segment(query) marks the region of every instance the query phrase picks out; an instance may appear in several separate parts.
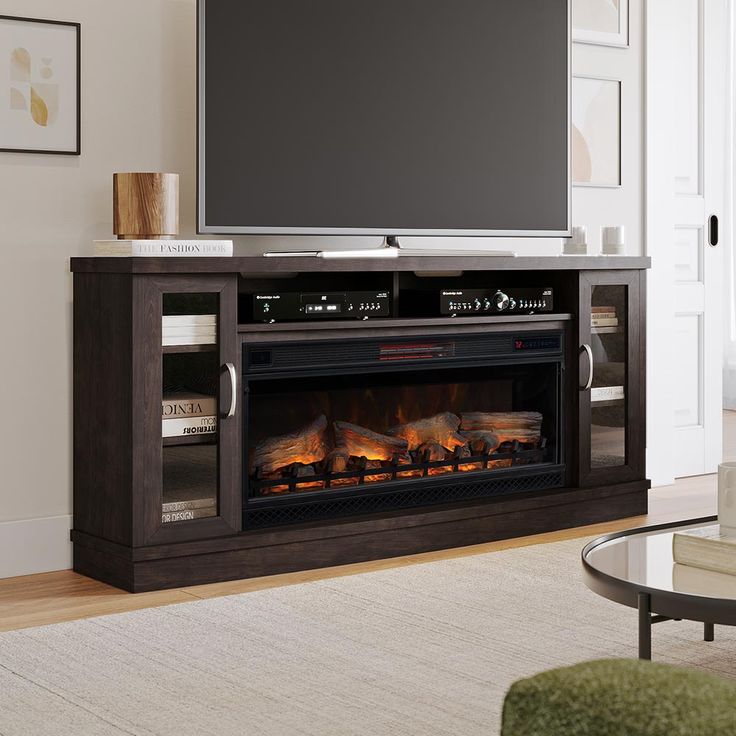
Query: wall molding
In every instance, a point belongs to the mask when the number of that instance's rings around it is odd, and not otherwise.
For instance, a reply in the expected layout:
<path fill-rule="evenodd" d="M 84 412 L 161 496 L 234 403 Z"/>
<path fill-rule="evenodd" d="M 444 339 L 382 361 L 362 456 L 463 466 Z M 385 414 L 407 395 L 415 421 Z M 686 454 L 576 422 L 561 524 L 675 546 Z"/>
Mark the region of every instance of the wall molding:
<path fill-rule="evenodd" d="M 67 569 L 72 568 L 72 546 L 70 540 L 70 530 L 72 526 L 72 515 L 63 515 L 50 517 L 13 521 L 0 522 L 0 579 Z"/>

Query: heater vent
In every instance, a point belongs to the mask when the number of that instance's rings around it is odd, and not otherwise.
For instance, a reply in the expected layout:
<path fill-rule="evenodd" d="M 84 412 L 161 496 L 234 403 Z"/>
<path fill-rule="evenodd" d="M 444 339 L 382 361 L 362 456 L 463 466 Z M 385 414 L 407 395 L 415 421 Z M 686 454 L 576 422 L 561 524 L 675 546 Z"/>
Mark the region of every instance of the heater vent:
<path fill-rule="evenodd" d="M 561 488 L 564 483 L 564 474 L 561 468 L 557 467 L 549 472 L 513 476 L 473 482 L 461 482 L 427 486 L 420 481 L 413 489 L 372 495 L 368 494 L 315 501 L 308 503 L 264 507 L 250 506 L 244 511 L 243 524 L 244 529 L 262 528 L 374 513 L 397 509 L 501 496 L 525 492 Z"/>
<path fill-rule="evenodd" d="M 385 367 L 401 364 L 426 364 L 441 362 L 480 360 L 496 360 L 513 357 L 518 360 L 518 346 L 520 340 L 528 341 L 531 349 L 525 351 L 526 358 L 541 355 L 553 357 L 560 356 L 562 351 L 562 332 L 547 332 L 540 333 L 503 333 L 456 336 L 406 337 L 399 339 L 387 339 L 308 341 L 280 344 L 270 344 L 267 348 L 245 346 L 245 363 L 251 376 L 266 373 L 280 372 L 292 370 L 349 368 L 366 366 Z"/>

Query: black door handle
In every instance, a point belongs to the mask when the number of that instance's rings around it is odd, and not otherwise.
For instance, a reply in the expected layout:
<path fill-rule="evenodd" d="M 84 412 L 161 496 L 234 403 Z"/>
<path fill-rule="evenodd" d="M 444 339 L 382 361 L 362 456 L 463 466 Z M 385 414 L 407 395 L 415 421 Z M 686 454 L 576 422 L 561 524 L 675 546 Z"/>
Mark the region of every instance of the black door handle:
<path fill-rule="evenodd" d="M 709 241 L 710 245 L 714 247 L 718 245 L 719 241 L 719 221 L 717 215 L 711 215 L 709 219 Z"/>

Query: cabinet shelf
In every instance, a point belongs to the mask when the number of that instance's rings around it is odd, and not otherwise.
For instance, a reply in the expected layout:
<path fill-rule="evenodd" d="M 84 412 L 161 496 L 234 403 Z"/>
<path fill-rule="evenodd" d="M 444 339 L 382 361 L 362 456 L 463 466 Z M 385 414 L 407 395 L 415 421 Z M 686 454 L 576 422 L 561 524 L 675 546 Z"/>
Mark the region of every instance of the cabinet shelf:
<path fill-rule="evenodd" d="M 188 353 L 194 353 L 215 352 L 218 348 L 217 344 L 198 344 L 194 345 L 184 345 L 162 346 L 162 352 L 165 354 Z"/>
<path fill-rule="evenodd" d="M 179 436 L 173 437 L 162 437 L 162 444 L 164 447 L 207 444 L 217 444 L 217 433 L 212 433 L 208 434 Z"/>

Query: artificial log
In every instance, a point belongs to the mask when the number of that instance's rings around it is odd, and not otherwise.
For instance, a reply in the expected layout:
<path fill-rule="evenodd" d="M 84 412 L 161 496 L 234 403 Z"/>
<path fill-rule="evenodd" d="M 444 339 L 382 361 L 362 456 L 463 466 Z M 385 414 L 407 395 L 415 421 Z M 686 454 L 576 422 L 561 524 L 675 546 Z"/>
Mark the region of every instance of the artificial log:
<path fill-rule="evenodd" d="M 365 482 L 379 482 L 391 480 L 392 476 L 391 472 L 382 472 L 384 473 L 370 474 L 366 474 L 364 478 Z M 383 467 L 380 460 L 367 460 L 365 466 L 366 470 L 382 469 Z"/>
<path fill-rule="evenodd" d="M 509 429 L 514 430 L 522 429 L 532 431 L 540 432 L 543 418 L 542 414 L 537 412 L 467 412 L 461 414 L 461 422 L 460 427 L 462 431 L 483 430 L 493 432 Z"/>
<path fill-rule="evenodd" d="M 481 462 L 465 463 L 458 463 L 458 470 L 461 472 L 469 472 L 479 470 L 481 470 L 483 466 Z M 455 450 L 455 458 L 459 460 L 470 457 L 473 453 L 469 444 L 467 444 Z"/>
<path fill-rule="evenodd" d="M 480 454 L 489 454 L 497 450 L 501 443 L 499 436 L 489 431 L 476 430 L 470 431 L 462 431 L 462 435 L 470 445 L 473 452 Z"/>
<path fill-rule="evenodd" d="M 543 416 L 537 412 L 470 412 L 461 414 L 461 433 L 466 437 L 479 437 L 473 433 L 482 432 L 491 433 L 497 437 L 500 443 L 517 441 L 523 444 L 537 445 L 541 438 L 541 428 Z"/>
<path fill-rule="evenodd" d="M 391 428 L 387 433 L 393 436 L 404 438 L 408 443 L 409 451 L 415 450 L 422 445 L 435 443 L 451 451 L 465 444 L 467 440 L 458 431 L 460 424 L 460 418 L 456 415 L 449 412 L 445 412 L 431 417 L 408 423 Z"/>
<path fill-rule="evenodd" d="M 304 491 L 324 488 L 324 481 L 310 481 L 309 479 L 317 474 L 315 470 L 311 465 L 300 465 L 296 467 L 296 477 L 299 479 L 297 483 L 297 491 Z"/>
<path fill-rule="evenodd" d="M 418 455 L 421 462 L 432 462 L 445 460 L 447 453 L 446 449 L 438 443 L 431 443 L 424 443 L 417 448 Z"/>
<path fill-rule="evenodd" d="M 269 438 L 258 444 L 252 454 L 251 463 L 251 472 L 257 471 L 263 475 L 268 475 L 282 468 L 298 463 L 305 465 L 322 461 L 328 452 L 327 439 L 327 418 L 323 414 L 311 424 L 299 430 L 285 435 Z"/>
<path fill-rule="evenodd" d="M 334 425 L 336 447 L 339 451 L 344 452 L 354 457 L 364 457 L 369 460 L 380 460 L 387 461 L 392 460 L 397 456 L 405 456 L 409 446 L 405 439 L 380 434 L 363 427 L 343 421 L 336 421 Z"/>
<path fill-rule="evenodd" d="M 349 453 L 343 450 L 337 449 L 327 455 L 325 459 L 325 465 L 329 472 L 336 473 L 341 473 L 347 471 L 350 458 Z"/>
<path fill-rule="evenodd" d="M 432 462 L 443 461 L 454 453 L 448 453 L 445 447 L 437 443 L 426 443 L 421 445 L 416 449 L 421 462 Z M 435 476 L 453 472 L 453 466 L 449 464 L 430 468 L 427 472 L 429 476 Z"/>

